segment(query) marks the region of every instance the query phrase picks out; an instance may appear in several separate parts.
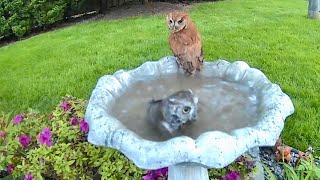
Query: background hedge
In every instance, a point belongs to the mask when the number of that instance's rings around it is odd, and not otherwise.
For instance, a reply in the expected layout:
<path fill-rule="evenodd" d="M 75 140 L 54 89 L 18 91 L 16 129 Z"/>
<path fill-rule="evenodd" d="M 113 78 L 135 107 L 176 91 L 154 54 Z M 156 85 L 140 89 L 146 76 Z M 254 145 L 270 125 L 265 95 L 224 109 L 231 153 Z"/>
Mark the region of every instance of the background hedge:
<path fill-rule="evenodd" d="M 0 40 L 4 37 L 15 35 L 15 36 L 20 37 L 30 32 L 34 28 L 42 28 L 52 24 L 63 19 L 69 9 L 77 9 L 82 5 L 83 0 L 0 0 Z"/>

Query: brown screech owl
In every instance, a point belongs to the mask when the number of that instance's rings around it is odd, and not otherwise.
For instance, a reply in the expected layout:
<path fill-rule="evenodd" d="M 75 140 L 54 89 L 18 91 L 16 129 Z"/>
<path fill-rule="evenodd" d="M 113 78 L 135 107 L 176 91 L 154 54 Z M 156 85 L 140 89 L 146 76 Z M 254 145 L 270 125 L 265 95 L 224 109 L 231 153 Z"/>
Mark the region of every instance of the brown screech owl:
<path fill-rule="evenodd" d="M 198 117 L 198 98 L 194 96 L 191 90 L 187 91 L 179 91 L 171 95 L 164 99 L 156 100 L 152 100 L 149 105 L 147 113 L 147 120 L 153 125 L 159 129 L 161 133 L 166 133 L 174 135 L 180 127 L 184 124 L 189 124 L 196 121 Z"/>
<path fill-rule="evenodd" d="M 170 30 L 169 43 L 171 49 L 180 67 L 188 74 L 194 75 L 197 70 L 201 70 L 203 66 L 203 60 L 204 62 L 202 47 L 200 34 L 195 25 L 192 21 L 187 13 L 181 12 L 171 12 L 166 16 L 167 23 Z"/>

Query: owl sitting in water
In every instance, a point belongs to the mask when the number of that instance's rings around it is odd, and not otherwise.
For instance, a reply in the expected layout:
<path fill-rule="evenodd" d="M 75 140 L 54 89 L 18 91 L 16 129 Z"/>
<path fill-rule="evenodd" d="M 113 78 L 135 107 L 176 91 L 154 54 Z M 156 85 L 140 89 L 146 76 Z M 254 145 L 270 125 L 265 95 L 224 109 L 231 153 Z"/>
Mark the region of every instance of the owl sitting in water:
<path fill-rule="evenodd" d="M 204 61 L 200 34 L 195 25 L 192 21 L 187 13 L 181 12 L 173 12 L 168 14 L 166 18 L 169 29 L 170 29 L 169 44 L 178 64 L 187 74 L 194 75 L 197 70 L 201 70 L 203 66 L 203 61 Z"/>
<path fill-rule="evenodd" d="M 179 91 L 171 95 L 164 99 L 158 100 L 152 100 L 149 105 L 147 113 L 147 120 L 153 124 L 156 127 L 163 133 L 164 132 L 174 135 L 179 128 L 184 124 L 193 122 L 197 120 L 198 116 L 198 98 L 194 96 L 191 90 L 187 91 Z"/>

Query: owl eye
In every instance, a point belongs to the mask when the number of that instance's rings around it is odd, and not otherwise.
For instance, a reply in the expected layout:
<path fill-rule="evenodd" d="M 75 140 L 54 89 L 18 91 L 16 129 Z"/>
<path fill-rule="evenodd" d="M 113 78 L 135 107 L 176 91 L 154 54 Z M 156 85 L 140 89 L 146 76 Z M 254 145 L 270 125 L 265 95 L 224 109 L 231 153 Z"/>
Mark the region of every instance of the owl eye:
<path fill-rule="evenodd" d="M 170 20 L 169 20 L 170 24 L 174 21 Z"/>
<path fill-rule="evenodd" d="M 178 21 L 178 24 L 180 24 L 184 21 L 182 19 Z"/>
<path fill-rule="evenodd" d="M 183 107 L 182 111 L 183 113 L 187 113 L 190 112 L 191 108 L 188 106 L 184 106 L 186 107 Z"/>

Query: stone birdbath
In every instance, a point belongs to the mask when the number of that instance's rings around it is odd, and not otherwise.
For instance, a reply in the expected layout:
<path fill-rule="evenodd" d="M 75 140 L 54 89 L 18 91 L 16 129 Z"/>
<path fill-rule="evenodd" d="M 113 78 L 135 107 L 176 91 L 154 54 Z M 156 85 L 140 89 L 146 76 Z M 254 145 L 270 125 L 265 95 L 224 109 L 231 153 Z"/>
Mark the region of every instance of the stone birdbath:
<path fill-rule="evenodd" d="M 207 168 L 222 168 L 233 162 L 239 156 L 255 147 L 264 146 L 273 146 L 282 131 L 286 117 L 290 115 L 295 111 L 291 99 L 284 93 L 283 93 L 279 86 L 270 82 L 262 72 L 254 68 L 250 68 L 246 62 L 238 61 L 231 63 L 224 60 L 219 60 L 212 62 L 205 62 L 204 67 L 199 76 L 214 79 L 220 79 L 224 81 L 239 84 L 250 89 L 255 93 L 258 100 L 256 104 L 255 119 L 253 123 L 237 127 L 229 131 L 217 130 L 211 130 L 203 132 L 195 137 L 191 137 L 184 135 L 161 141 L 150 140 L 139 135 L 139 129 L 131 130 L 121 119 L 117 119 L 112 113 L 112 109 L 118 98 L 128 91 L 132 91 L 132 85 L 137 82 L 156 79 L 168 75 L 173 75 L 181 73 L 178 69 L 174 57 L 165 57 L 157 61 L 149 61 L 144 63 L 139 67 L 135 69 L 126 71 L 120 70 L 111 75 L 102 76 L 98 81 L 96 86 L 92 93 L 87 107 L 85 116 L 90 128 L 88 136 L 88 141 L 93 144 L 113 148 L 119 150 L 137 166 L 143 169 L 157 169 L 165 167 L 169 167 L 169 180 L 182 180 L 193 179 L 202 180 L 209 179 Z M 142 122 L 141 129 L 146 128 Z"/>

